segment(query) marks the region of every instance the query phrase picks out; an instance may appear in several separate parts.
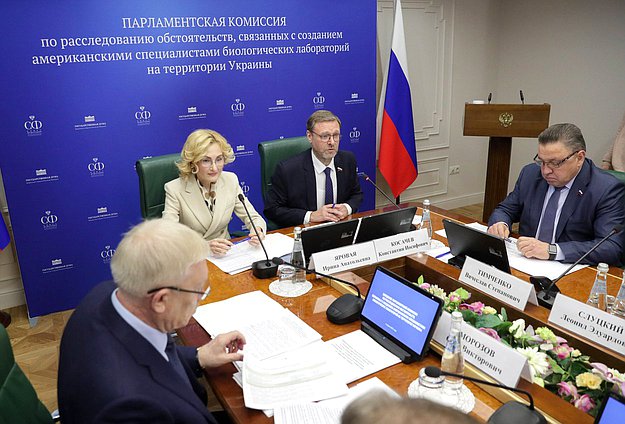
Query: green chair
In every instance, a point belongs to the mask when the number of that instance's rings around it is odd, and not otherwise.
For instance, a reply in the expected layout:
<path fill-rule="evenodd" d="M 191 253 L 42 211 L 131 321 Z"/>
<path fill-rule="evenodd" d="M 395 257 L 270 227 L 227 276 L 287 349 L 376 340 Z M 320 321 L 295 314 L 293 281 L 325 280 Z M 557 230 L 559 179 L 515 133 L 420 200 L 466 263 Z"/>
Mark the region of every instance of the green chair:
<path fill-rule="evenodd" d="M 0 325 L 0 424 L 25 423 L 33 424 L 44 423 L 54 423 L 53 419 L 50 413 L 39 399 L 34 389 L 29 380 L 15 361 L 11 344 L 8 335 L 4 326 Z"/>
<path fill-rule="evenodd" d="M 618 171 L 614 170 L 608 170 L 604 171 L 614 176 L 620 181 L 625 184 L 625 172 Z"/>
<path fill-rule="evenodd" d="M 139 180 L 141 212 L 144 219 L 153 218 L 160 218 L 164 209 L 165 197 L 164 184 L 179 177 L 179 171 L 175 164 L 180 158 L 180 154 L 169 154 L 167 155 L 159 156 L 138 160 L 135 165 Z"/>
<path fill-rule="evenodd" d="M 310 142 L 306 136 L 297 137 L 267 141 L 259 143 L 258 148 L 260 158 L 261 180 L 261 191 L 264 203 L 267 201 L 267 194 L 271 186 L 271 179 L 277 164 L 283 160 L 302 152 L 310 148 Z M 268 230 L 272 230 L 280 228 L 278 225 L 267 219 Z"/>

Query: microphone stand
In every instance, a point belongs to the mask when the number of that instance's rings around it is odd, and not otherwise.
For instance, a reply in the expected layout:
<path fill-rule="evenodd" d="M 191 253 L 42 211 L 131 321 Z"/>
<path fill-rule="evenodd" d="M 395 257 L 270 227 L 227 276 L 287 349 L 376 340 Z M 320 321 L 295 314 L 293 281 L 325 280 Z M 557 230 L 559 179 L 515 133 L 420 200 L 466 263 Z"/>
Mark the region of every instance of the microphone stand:
<path fill-rule="evenodd" d="M 271 278 L 276 276 L 277 272 L 277 265 L 271 262 L 263 242 L 252 219 L 245 202 L 245 196 L 239 193 L 238 198 L 243 205 L 249 220 L 263 250 L 267 260 L 262 260 L 252 263 L 252 272 L 255 277 L 261 279 Z"/>
<path fill-rule="evenodd" d="M 399 203 L 399 197 L 394 201 L 383 191 L 373 182 L 367 174 L 363 172 L 358 172 L 358 176 L 362 177 L 364 180 L 372 184 L 376 190 L 386 198 L 392 206 L 393 207 L 387 207 L 383 208 L 384 211 L 396 209 L 401 209 L 401 206 L 397 203 Z"/>
<path fill-rule="evenodd" d="M 622 225 L 617 225 L 610 231 L 611 232 L 598 242 L 575 262 L 570 266 L 561 274 L 557 278 L 553 280 L 545 276 L 530 276 L 530 282 L 535 286 L 536 290 L 540 290 L 537 295 L 538 304 L 548 309 L 552 309 L 555 297 L 559 290 L 556 283 L 591 253 L 595 251 L 600 245 L 610 237 L 622 230 Z"/>
<path fill-rule="evenodd" d="M 351 286 L 356 290 L 357 295 L 348 293 L 344 294 L 331 303 L 326 311 L 326 315 L 329 321 L 338 324 L 344 324 L 358 320 L 361 312 L 364 301 L 361 297 L 360 289 L 354 284 L 345 280 L 302 267 L 286 261 L 277 257 L 273 257 L 272 262 L 277 265 L 286 264 L 305 271 Z M 334 314 L 333 311 L 340 312 L 340 314 Z"/>
<path fill-rule="evenodd" d="M 509 401 L 503 405 L 492 414 L 488 421 L 489 424 L 547 424 L 545 417 L 540 412 L 535 409 L 532 395 L 527 391 L 509 386 L 463 375 L 443 371 L 439 368 L 434 366 L 429 366 L 425 368 L 425 374 L 429 377 L 436 378 L 442 376 L 450 376 L 460 378 L 477 383 L 508 390 L 526 395 L 529 399 L 529 406 L 517 401 Z"/>

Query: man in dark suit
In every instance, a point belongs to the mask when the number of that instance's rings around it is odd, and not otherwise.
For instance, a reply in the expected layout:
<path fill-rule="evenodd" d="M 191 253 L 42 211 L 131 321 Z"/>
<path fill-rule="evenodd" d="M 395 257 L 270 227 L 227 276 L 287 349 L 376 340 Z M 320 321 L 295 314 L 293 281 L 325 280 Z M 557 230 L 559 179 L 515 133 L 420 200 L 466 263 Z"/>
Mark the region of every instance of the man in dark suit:
<path fill-rule="evenodd" d="M 557 124 L 549 127 L 539 135 L 538 152 L 534 159 L 535 164 L 526 165 L 522 170 L 513 191 L 495 209 L 489 219 L 488 232 L 505 238 L 509 236 L 511 223 L 518 222 L 520 236 L 517 245 L 521 253 L 527 257 L 562 261 L 571 263 L 576 261 L 602 238 L 609 234 L 614 227 L 625 223 L 625 209 L 623 203 L 625 188 L 616 178 L 602 171 L 585 157 L 586 145 L 580 129 L 572 124 Z M 585 259 L 586 263 L 594 264 L 602 262 L 618 266 L 622 261 L 622 255 L 625 244 L 624 232 L 620 232 L 606 241 Z"/>
<path fill-rule="evenodd" d="M 319 222 L 336 222 L 357 211 L 363 197 L 357 174 L 357 166 L 355 157 L 352 152 L 338 150 L 341 137 L 341 120 L 331 112 L 319 109 L 308 118 L 306 135 L 311 145 L 311 149 L 283 161 L 277 165 L 271 180 L 272 185 L 268 193 L 264 211 L 266 217 L 283 227 Z"/>
<path fill-rule="evenodd" d="M 243 358 L 240 350 L 245 342 L 243 335 L 237 331 L 223 334 L 197 349 L 175 345 L 169 333 L 187 324 L 199 302 L 210 290 L 205 259 L 208 253 L 208 245 L 199 234 L 182 224 L 159 219 L 144 222 L 131 229 L 121 241 L 111 262 L 114 281 L 99 284 L 86 296 L 68 321 L 61 341 L 58 383 L 59 408 L 64 424 L 81 423 L 217 423 L 206 407 L 206 393 L 197 380 L 202 368 L 219 366 Z"/>

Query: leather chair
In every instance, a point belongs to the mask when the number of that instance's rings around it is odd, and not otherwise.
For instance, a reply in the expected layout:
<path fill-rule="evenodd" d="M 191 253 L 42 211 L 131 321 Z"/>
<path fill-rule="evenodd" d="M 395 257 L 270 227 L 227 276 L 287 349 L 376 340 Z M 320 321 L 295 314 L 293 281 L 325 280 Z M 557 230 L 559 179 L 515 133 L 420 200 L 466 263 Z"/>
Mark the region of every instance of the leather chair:
<path fill-rule="evenodd" d="M 29 423 L 33 424 L 44 423 L 53 423 L 53 419 L 50 413 L 39 399 L 34 389 L 29 380 L 15 361 L 11 344 L 8 335 L 4 326 L 0 325 L 0 423 Z"/>
<path fill-rule="evenodd" d="M 259 143 L 258 148 L 260 158 L 261 180 L 261 191 L 264 202 L 267 200 L 267 194 L 271 186 L 271 181 L 276 165 L 281 161 L 297 154 L 310 148 L 310 143 L 307 137 L 297 137 L 267 141 Z M 272 230 L 280 228 L 278 225 L 267 219 L 268 230 Z"/>
<path fill-rule="evenodd" d="M 180 159 L 180 154 L 176 153 L 138 160 L 135 165 L 139 180 L 141 212 L 144 219 L 153 218 L 160 218 L 164 209 L 165 197 L 164 184 L 179 177 L 179 171 L 176 166 L 175 162 Z"/>

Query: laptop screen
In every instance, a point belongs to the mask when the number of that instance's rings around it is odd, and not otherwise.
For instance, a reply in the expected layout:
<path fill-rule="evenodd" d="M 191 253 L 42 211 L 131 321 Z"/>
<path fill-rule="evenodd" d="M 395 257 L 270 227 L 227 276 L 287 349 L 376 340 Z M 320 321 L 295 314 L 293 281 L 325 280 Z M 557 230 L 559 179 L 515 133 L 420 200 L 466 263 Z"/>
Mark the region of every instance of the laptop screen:
<path fill-rule="evenodd" d="M 505 272 L 510 273 L 510 269 L 506 247 L 504 240 L 495 236 L 447 219 L 442 219 L 451 253 L 456 257 L 460 257 L 469 256 L 474 259 L 497 268 Z"/>
<path fill-rule="evenodd" d="M 377 239 L 402 233 L 409 231 L 416 212 L 417 207 L 408 207 L 410 208 L 399 209 L 379 214 L 368 216 L 361 218 L 361 223 L 356 238 L 355 243 L 361 243 Z"/>
<path fill-rule="evenodd" d="M 443 300 L 427 292 L 405 279 L 382 267 L 377 267 L 370 285 L 361 314 L 363 325 L 366 323 L 401 347 L 409 352 L 418 360 L 425 353 L 437 322 L 442 310 Z"/>
<path fill-rule="evenodd" d="M 306 264 L 309 264 L 312 254 L 336 248 L 347 246 L 353 244 L 354 239 L 359 223 L 359 219 L 355 219 L 347 221 L 340 221 L 336 223 L 322 224 L 311 227 L 303 228 L 301 236 L 304 253 L 306 260 Z"/>
<path fill-rule="evenodd" d="M 610 424 L 623 423 L 625 419 L 625 400 L 621 397 L 614 393 L 610 393 L 604 400 L 604 402 L 596 418 L 595 423 L 604 424 Z"/>

